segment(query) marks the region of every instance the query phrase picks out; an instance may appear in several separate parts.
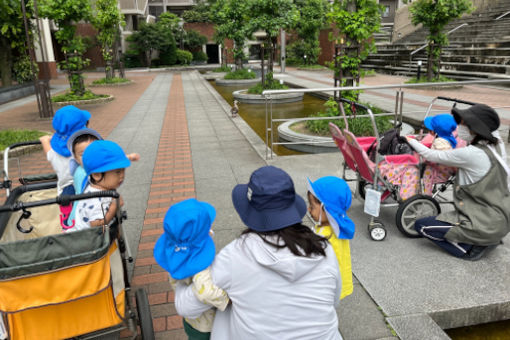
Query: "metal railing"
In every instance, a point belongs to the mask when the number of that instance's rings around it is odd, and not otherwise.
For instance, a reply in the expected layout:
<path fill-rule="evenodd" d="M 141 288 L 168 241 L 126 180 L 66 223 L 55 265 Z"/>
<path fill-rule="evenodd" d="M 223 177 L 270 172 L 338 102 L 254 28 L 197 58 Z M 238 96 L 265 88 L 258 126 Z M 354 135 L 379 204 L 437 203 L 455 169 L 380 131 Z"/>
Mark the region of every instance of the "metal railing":
<path fill-rule="evenodd" d="M 412 113 L 417 111 L 412 111 L 404 112 L 403 107 L 404 89 L 420 88 L 434 86 L 432 87 L 476 85 L 510 84 L 510 79 L 508 80 L 474 80 L 458 82 L 427 83 L 407 84 L 394 84 L 374 86 L 316 88 L 306 89 L 272 90 L 266 90 L 261 93 L 265 99 L 265 127 L 266 159 L 273 159 L 274 145 L 292 145 L 315 144 L 322 144 L 329 143 L 331 141 L 275 142 L 273 127 L 274 123 L 292 120 L 300 121 L 313 120 L 325 120 L 344 119 L 344 116 L 330 117 L 318 117 L 296 118 L 273 119 L 273 95 L 289 93 L 306 93 L 329 92 L 337 92 L 355 90 L 373 90 L 396 89 L 395 108 L 395 112 L 385 112 L 374 116 L 395 116 L 395 123 L 399 119 L 401 120 L 404 113 Z M 492 107 L 496 109 L 510 108 L 509 106 Z M 356 118 L 369 117 L 369 115 L 356 115 Z M 509 143 L 510 141 L 510 131 L 509 133 Z M 428 110 L 431 110 L 431 104 Z"/>
<path fill-rule="evenodd" d="M 508 11 L 506 12 L 494 19 L 496 21 L 501 19 L 506 16 L 510 14 L 510 11 Z"/>
<path fill-rule="evenodd" d="M 414 50 L 410 53 L 409 62 L 409 71 L 411 71 L 412 63 L 412 59 L 414 55 L 428 46 L 428 43 L 425 44 Z M 464 23 L 454 28 L 446 33 L 447 36 L 452 33 L 461 28 L 469 25 L 466 23 Z"/>

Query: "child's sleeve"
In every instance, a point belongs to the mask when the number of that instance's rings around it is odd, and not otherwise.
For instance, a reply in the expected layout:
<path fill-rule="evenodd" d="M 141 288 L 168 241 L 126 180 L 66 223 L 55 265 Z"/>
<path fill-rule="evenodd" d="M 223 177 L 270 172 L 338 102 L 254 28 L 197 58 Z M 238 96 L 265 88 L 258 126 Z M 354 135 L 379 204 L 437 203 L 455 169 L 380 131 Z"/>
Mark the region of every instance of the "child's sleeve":
<path fill-rule="evenodd" d="M 79 201 L 77 208 L 80 213 L 79 214 L 82 219 L 86 223 L 90 226 L 90 223 L 97 220 L 103 220 L 108 210 L 111 203 L 111 199 L 104 197 L 98 197 L 98 198 L 81 201 Z"/>
<path fill-rule="evenodd" d="M 227 306 L 229 302 L 229 298 L 226 292 L 222 289 L 213 284 L 210 268 L 206 268 L 206 269 L 200 272 L 193 276 L 192 287 L 193 292 L 198 299 L 203 303 L 211 305 L 215 307 L 221 311 L 224 311 Z"/>

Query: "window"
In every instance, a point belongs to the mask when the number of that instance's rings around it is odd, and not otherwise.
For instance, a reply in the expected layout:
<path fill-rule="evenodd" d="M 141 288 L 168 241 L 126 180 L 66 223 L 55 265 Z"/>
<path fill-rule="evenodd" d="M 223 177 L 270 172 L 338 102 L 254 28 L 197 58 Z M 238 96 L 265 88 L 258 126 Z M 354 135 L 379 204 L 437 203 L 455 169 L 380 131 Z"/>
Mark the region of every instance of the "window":
<path fill-rule="evenodd" d="M 382 15 L 382 17 L 386 17 L 385 18 L 390 16 L 390 5 L 385 5 L 384 8 Z"/>

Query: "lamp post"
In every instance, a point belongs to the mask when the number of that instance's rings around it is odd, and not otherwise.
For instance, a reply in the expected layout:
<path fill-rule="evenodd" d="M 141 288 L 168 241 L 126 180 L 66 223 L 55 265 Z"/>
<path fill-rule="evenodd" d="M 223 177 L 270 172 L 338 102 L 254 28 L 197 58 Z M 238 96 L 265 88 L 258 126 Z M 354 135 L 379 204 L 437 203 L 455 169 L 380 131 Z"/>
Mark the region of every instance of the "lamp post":
<path fill-rule="evenodd" d="M 419 82 L 421 75 L 421 71 L 422 61 L 420 60 L 418 60 L 417 65 L 417 79 Z"/>

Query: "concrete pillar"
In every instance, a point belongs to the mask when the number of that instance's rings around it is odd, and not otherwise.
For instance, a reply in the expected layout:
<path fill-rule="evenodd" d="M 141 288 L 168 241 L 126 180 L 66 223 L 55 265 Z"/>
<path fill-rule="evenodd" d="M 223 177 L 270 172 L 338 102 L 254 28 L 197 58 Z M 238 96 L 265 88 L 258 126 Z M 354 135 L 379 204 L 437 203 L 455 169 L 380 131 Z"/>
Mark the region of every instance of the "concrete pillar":
<path fill-rule="evenodd" d="M 58 77 L 52 39 L 51 35 L 50 24 L 48 19 L 39 19 L 39 23 L 34 23 L 39 26 L 41 40 L 39 43 L 37 36 L 34 42 L 36 60 L 38 64 L 39 68 L 39 78 L 44 79 L 56 78 Z"/>
<path fill-rule="evenodd" d="M 285 73 L 286 57 L 286 34 L 284 30 L 282 28 L 281 33 L 281 37 L 280 41 L 281 51 L 280 55 L 281 57 L 280 63 L 281 73 Z"/>

